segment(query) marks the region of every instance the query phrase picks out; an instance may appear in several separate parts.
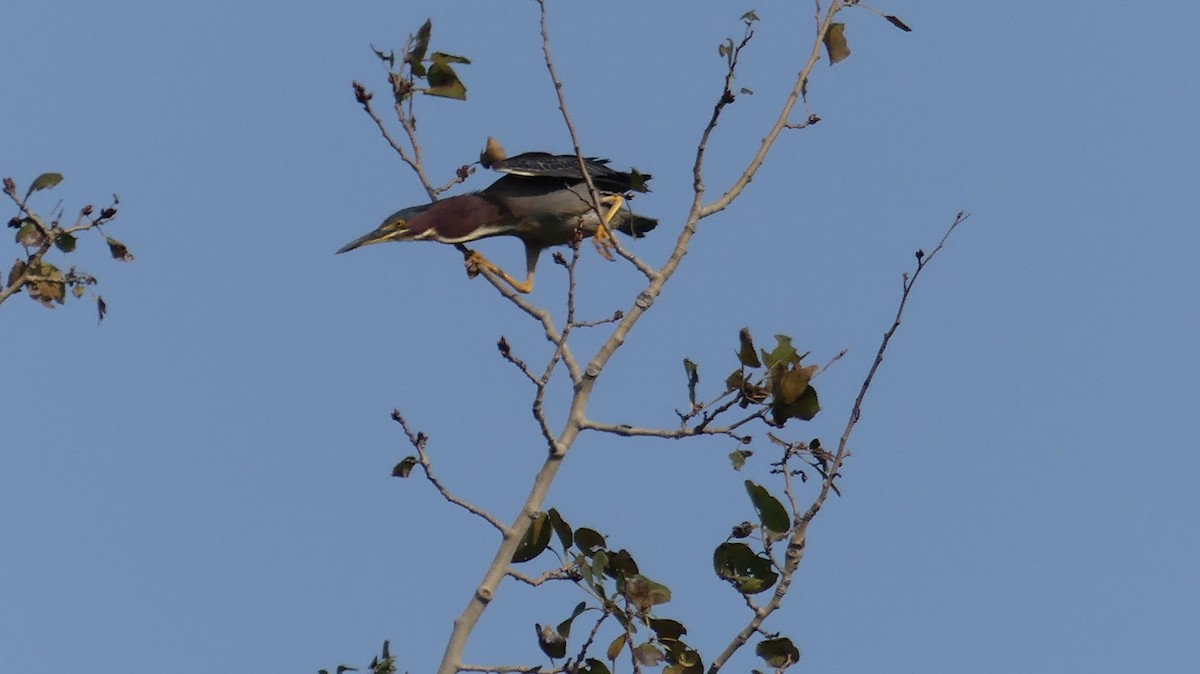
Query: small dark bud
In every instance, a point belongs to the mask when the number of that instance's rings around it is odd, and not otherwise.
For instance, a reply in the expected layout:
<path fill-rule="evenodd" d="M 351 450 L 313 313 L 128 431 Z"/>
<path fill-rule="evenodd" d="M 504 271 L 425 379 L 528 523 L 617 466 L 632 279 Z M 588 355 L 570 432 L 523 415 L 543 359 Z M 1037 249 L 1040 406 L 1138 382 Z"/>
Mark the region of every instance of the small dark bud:
<path fill-rule="evenodd" d="M 364 85 L 355 80 L 352 84 L 356 101 L 364 105 L 373 98 L 373 94 L 367 91 Z"/>
<path fill-rule="evenodd" d="M 754 527 L 749 521 L 745 521 L 733 527 L 730 537 L 737 539 L 746 538 L 752 534 Z"/>
<path fill-rule="evenodd" d="M 810 114 L 808 121 L 809 125 L 818 123 L 822 120 L 818 115 L 814 114 Z"/>
<path fill-rule="evenodd" d="M 721 101 L 722 104 L 730 104 L 735 102 L 735 98 L 734 94 L 730 91 L 726 90 L 723 94 Z"/>
<path fill-rule="evenodd" d="M 809 448 L 813 450 L 817 450 L 821 448 L 821 444 L 819 438 L 815 438 L 809 442 Z"/>
<path fill-rule="evenodd" d="M 21 218 L 14 216 L 8 221 L 7 225 L 9 228 L 18 229 L 22 226 L 23 222 Z"/>
<path fill-rule="evenodd" d="M 111 219 L 116 215 L 117 211 L 115 208 L 107 207 L 102 209 L 100 213 L 100 219 Z"/>
<path fill-rule="evenodd" d="M 916 258 L 919 260 L 923 259 L 925 255 L 925 254 L 924 250 L 918 249 L 915 254 Z"/>
<path fill-rule="evenodd" d="M 554 263 L 563 266 L 567 266 L 567 262 L 565 258 L 561 253 L 557 251 L 553 253 L 553 259 Z"/>
<path fill-rule="evenodd" d="M 3 190 L 5 194 L 15 194 L 16 190 L 15 181 L 10 177 L 5 177 L 3 180 Z"/>
<path fill-rule="evenodd" d="M 84 206 L 81 210 L 81 214 L 86 216 L 91 215 L 94 209 L 93 205 L 89 204 Z"/>
<path fill-rule="evenodd" d="M 397 103 L 402 102 L 411 92 L 413 87 L 411 83 L 398 73 L 394 72 L 390 72 L 388 76 L 390 84 L 393 90 L 394 97 Z"/>
<path fill-rule="evenodd" d="M 619 309 L 615 311 L 613 315 L 612 320 L 617 321 L 623 319 L 624 315 L 622 310 Z"/>
<path fill-rule="evenodd" d="M 509 357 L 511 354 L 511 348 L 505 337 L 502 336 L 497 343 L 497 346 L 501 354 L 505 357 Z"/>
<path fill-rule="evenodd" d="M 474 169 L 469 165 L 464 164 L 457 169 L 456 175 L 459 180 L 464 180 L 473 173 Z"/>

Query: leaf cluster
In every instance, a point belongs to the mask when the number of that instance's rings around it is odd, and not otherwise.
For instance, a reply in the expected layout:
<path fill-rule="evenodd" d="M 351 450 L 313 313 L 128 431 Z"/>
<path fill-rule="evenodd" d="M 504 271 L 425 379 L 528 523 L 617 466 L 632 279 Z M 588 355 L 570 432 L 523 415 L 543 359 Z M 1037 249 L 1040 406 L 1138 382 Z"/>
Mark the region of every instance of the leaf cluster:
<path fill-rule="evenodd" d="M 781 427 L 790 419 L 811 420 L 820 410 L 818 394 L 810 382 L 820 369 L 815 365 L 803 365 L 802 361 L 808 354 L 800 355 L 792 344 L 792 337 L 781 334 L 775 335 L 777 345 L 770 351 L 760 349 L 756 351 L 753 339 L 748 328 L 739 331 L 738 368 L 725 379 L 727 392 L 735 393 L 739 407 L 745 408 L 755 404 L 769 407 L 772 423 Z"/>
<path fill-rule="evenodd" d="M 470 60 L 464 56 L 429 50 L 432 31 L 432 19 L 425 22 L 414 35 L 410 36 L 399 59 L 393 51 L 384 52 L 373 48 L 374 53 L 387 67 L 395 101 L 398 105 L 411 97 L 414 92 L 465 101 L 467 89 L 454 68 L 455 64 L 471 64 Z"/>
<path fill-rule="evenodd" d="M 55 209 L 49 219 L 34 211 L 29 202 L 36 192 L 53 189 L 65 179 L 61 173 L 47 172 L 34 179 L 22 195 L 12 177 L 3 179 L 3 191 L 18 208 L 18 214 L 8 220 L 7 226 L 16 231 L 14 241 L 24 249 L 24 257 L 15 260 L 0 290 L 0 303 L 13 295 L 23 291 L 33 300 L 48 308 L 65 303 L 68 295 L 79 298 L 99 282 L 94 275 L 77 270 L 73 265 L 64 271 L 61 266 L 47 260 L 46 256 L 53 251 L 64 256 L 75 253 L 80 233 L 93 229 L 103 237 L 112 257 L 120 261 L 132 261 L 134 257 L 124 243 L 104 233 L 104 227 L 114 220 L 118 211 L 119 197 L 114 194 L 110 205 L 98 210 L 92 205 L 83 206 L 74 224 L 63 224 L 61 209 Z M 107 306 L 103 298 L 93 292 L 100 321 L 105 317 Z"/>
<path fill-rule="evenodd" d="M 609 547 L 606 536 L 588 527 L 572 528 L 555 508 L 537 514 L 511 561 L 523 565 L 552 550 L 562 564 L 543 578 L 569 580 L 589 595 L 589 600 L 578 603 L 566 618 L 554 625 L 534 624 L 539 647 L 551 660 L 569 658 L 564 670 L 605 674 L 614 670 L 623 652 L 639 667 L 662 667 L 666 674 L 699 674 L 704 671 L 704 659 L 698 651 L 683 640 L 688 631 L 684 622 L 661 615 L 658 608 L 671 600 L 672 593 L 669 587 L 644 575 L 629 550 Z M 745 486 L 759 523 L 745 522 L 735 528 L 730 538 L 750 539 L 758 531 L 756 549 L 746 542 L 727 540 L 717 545 L 712 555 L 714 573 L 746 598 L 776 588 L 783 570 L 771 556 L 771 545 L 792 533 L 798 520 L 789 513 L 783 502 L 763 487 L 747 479 Z M 768 666 L 779 670 L 799 660 L 799 651 L 788 638 L 774 634 L 756 644 L 756 652 Z M 601 624 L 611 617 L 616 623 L 616 635 L 610 639 L 601 659 L 592 655 L 592 646 Z M 576 620 L 586 615 L 593 619 L 593 627 L 574 655 L 570 655 L 572 628 Z"/>
<path fill-rule="evenodd" d="M 640 666 L 664 666 L 664 672 L 672 674 L 699 674 L 704 671 L 700 654 L 683 640 L 688 631 L 681 622 L 658 615 L 656 608 L 671 601 L 672 593 L 667 586 L 642 574 L 634 557 L 626 549 L 611 549 L 604 534 L 587 527 L 572 528 L 555 508 L 537 515 L 513 557 L 513 564 L 530 562 L 552 548 L 562 564 L 550 577 L 572 581 L 589 596 L 589 600 L 577 604 L 568 616 L 554 626 L 535 625 L 539 647 L 551 660 L 567 657 L 573 622 L 586 614 L 594 619 L 592 630 L 573 657 L 572 671 L 606 674 L 612 671 L 622 653 L 626 653 Z M 614 621 L 617 634 L 608 642 L 603 659 L 594 657 L 591 652 L 599 627 L 610 618 Z"/>

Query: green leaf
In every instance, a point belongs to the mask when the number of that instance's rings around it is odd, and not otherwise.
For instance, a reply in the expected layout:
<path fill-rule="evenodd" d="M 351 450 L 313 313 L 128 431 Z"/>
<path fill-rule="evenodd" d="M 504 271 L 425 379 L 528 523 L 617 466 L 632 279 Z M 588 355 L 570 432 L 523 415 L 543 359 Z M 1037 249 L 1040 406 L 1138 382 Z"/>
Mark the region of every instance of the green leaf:
<path fill-rule="evenodd" d="M 8 285 L 16 284 L 19 277 L 25 273 L 25 260 L 19 260 L 12 262 L 12 266 L 8 273 Z"/>
<path fill-rule="evenodd" d="M 671 592 L 668 587 L 639 574 L 626 578 L 623 588 L 623 595 L 633 604 L 643 611 L 647 611 L 653 606 L 668 603 L 671 599 Z"/>
<path fill-rule="evenodd" d="M 28 190 L 26 196 L 34 192 L 53 188 L 63 181 L 64 177 L 61 173 L 52 172 L 48 172 L 40 175 L 33 181 Z"/>
<path fill-rule="evenodd" d="M 798 367 L 790 368 L 781 365 L 772 369 L 771 376 L 771 392 L 774 399 L 773 405 L 786 406 L 795 401 L 810 388 L 810 381 L 817 372 L 817 366 Z"/>
<path fill-rule="evenodd" d="M 772 413 L 773 421 L 779 425 L 783 425 L 789 419 L 793 418 L 808 421 L 814 418 L 820 410 L 819 398 L 816 391 L 810 384 L 800 396 L 790 402 L 772 401 Z"/>
<path fill-rule="evenodd" d="M 633 576 L 639 574 L 639 569 L 632 555 L 626 549 L 622 549 L 614 553 L 608 550 L 605 568 L 605 572 L 613 578 L 619 578 Z"/>
<path fill-rule="evenodd" d="M 582 527 L 575 530 L 574 535 L 574 542 L 577 548 L 587 557 L 592 557 L 598 550 L 602 550 L 605 546 L 605 540 L 603 535 L 591 529 Z"/>
<path fill-rule="evenodd" d="M 417 463 L 417 458 L 414 456 L 407 456 L 402 461 L 395 465 L 392 471 L 392 477 L 407 478 Z"/>
<path fill-rule="evenodd" d="M 609 661 L 615 661 L 629 640 L 626 633 L 621 633 L 611 642 L 606 651 L 606 656 Z"/>
<path fill-rule="evenodd" d="M 702 659 L 699 653 L 678 638 L 664 638 L 660 636 L 657 641 L 667 649 L 666 660 L 671 666 L 664 670 L 664 674 L 670 672 L 674 674 L 699 674 L 703 672 Z"/>
<path fill-rule="evenodd" d="M 565 638 L 569 638 L 570 631 L 573 620 L 583 613 L 586 609 L 586 602 L 580 602 L 574 608 L 571 615 L 557 626 L 556 631 Z"/>
<path fill-rule="evenodd" d="M 428 48 L 431 35 L 432 23 L 431 19 L 427 19 L 427 21 L 422 25 L 413 39 L 411 47 L 404 60 L 410 64 L 416 63 L 419 64 L 425 57 Z"/>
<path fill-rule="evenodd" d="M 553 627 L 535 624 L 535 629 L 537 634 L 539 647 L 550 659 L 559 659 L 566 656 L 567 641 L 565 637 L 555 631 Z"/>
<path fill-rule="evenodd" d="M 434 52 L 430 57 L 431 61 L 435 63 L 448 63 L 471 64 L 470 60 L 464 56 L 449 54 L 441 52 Z"/>
<path fill-rule="evenodd" d="M 754 368 L 762 367 L 762 363 L 756 353 L 751 334 L 747 326 L 739 330 L 739 344 L 738 359 L 742 366 Z"/>
<path fill-rule="evenodd" d="M 111 237 L 106 237 L 106 241 L 109 247 L 111 256 L 115 259 L 128 262 L 134 260 L 134 256 L 129 251 L 125 244 Z"/>
<path fill-rule="evenodd" d="M 738 391 L 742 399 L 742 408 L 751 403 L 757 404 L 764 402 L 768 396 L 768 390 L 746 379 L 743 371 L 740 369 L 735 371 L 724 381 L 727 387 L 726 391 Z"/>
<path fill-rule="evenodd" d="M 61 270 L 54 265 L 44 261 L 28 263 L 27 268 L 28 274 L 38 279 L 28 279 L 25 284 L 29 297 L 48 308 L 53 308 L 53 303 L 64 304 L 66 296 L 66 288 L 65 277 Z"/>
<path fill-rule="evenodd" d="M 664 658 L 664 654 L 660 649 L 650 642 L 645 642 L 634 648 L 634 657 L 637 662 L 644 666 L 653 667 L 658 666 Z"/>
<path fill-rule="evenodd" d="M 831 66 L 843 60 L 849 56 L 851 52 L 844 32 L 845 24 L 841 23 L 832 23 L 823 38 L 823 42 L 826 47 Z"/>
<path fill-rule="evenodd" d="M 765 661 L 767 665 L 778 670 L 784 669 L 798 662 L 801 656 L 798 648 L 787 637 L 779 637 L 764 640 L 756 645 L 755 653 Z"/>
<path fill-rule="evenodd" d="M 696 387 L 699 381 L 698 367 L 696 363 L 684 357 L 683 362 L 687 378 L 688 398 L 691 405 L 696 405 Z"/>
<path fill-rule="evenodd" d="M 427 77 L 430 86 L 423 91 L 428 95 L 450 98 L 458 100 L 465 100 L 467 89 L 458 77 L 452 66 L 444 62 L 435 62 L 428 68 Z"/>
<path fill-rule="evenodd" d="M 645 193 L 651 192 L 646 182 L 653 176 L 639 172 L 636 168 L 631 168 L 629 172 L 629 190 L 634 192 Z"/>
<path fill-rule="evenodd" d="M 663 674 L 703 674 L 704 670 L 703 661 L 699 653 L 681 642 L 673 642 L 668 653 L 668 660 L 671 664 L 663 669 Z"/>
<path fill-rule="evenodd" d="M 672 619 L 651 618 L 649 621 L 650 628 L 660 640 L 677 640 L 683 635 L 687 634 L 687 628 L 681 623 Z"/>
<path fill-rule="evenodd" d="M 521 563 L 532 560 L 542 553 L 549 546 L 552 530 L 547 514 L 541 511 L 533 519 L 529 527 L 514 553 L 512 559 L 512 563 Z"/>
<path fill-rule="evenodd" d="M 745 486 L 762 525 L 765 529 L 777 535 L 785 534 L 791 527 L 791 519 L 782 503 L 777 499 L 765 488 L 749 480 L 745 480 Z"/>
<path fill-rule="evenodd" d="M 611 674 L 609 668 L 601 661 L 594 658 L 586 658 L 584 667 L 577 670 L 577 674 Z"/>
<path fill-rule="evenodd" d="M 745 450 L 739 449 L 729 453 L 729 458 L 734 469 L 740 471 L 744 466 L 747 458 L 748 458 L 754 454 L 751 450 Z"/>
<path fill-rule="evenodd" d="M 77 241 L 76 237 L 71 234 L 65 233 L 61 233 L 55 237 L 54 243 L 58 249 L 65 253 L 69 253 L 75 250 Z"/>
<path fill-rule="evenodd" d="M 713 560 L 714 570 L 719 577 L 732 583 L 742 594 L 756 594 L 770 589 L 778 579 L 778 575 L 774 570 L 769 559 L 755 553 L 748 545 L 738 542 L 723 542 L 714 551 Z"/>
<path fill-rule="evenodd" d="M 897 17 L 893 15 L 885 15 L 885 19 L 894 26 L 906 32 L 912 32 L 912 29 L 908 26 L 901 20 Z"/>
<path fill-rule="evenodd" d="M 603 581 L 605 575 L 605 571 L 608 561 L 608 555 L 604 550 L 600 550 L 594 555 L 591 566 L 592 575 L 598 583 Z"/>
<path fill-rule="evenodd" d="M 559 540 L 564 552 L 571 547 L 573 539 L 571 527 L 563 519 L 560 514 L 555 508 L 551 508 L 548 512 L 550 523 Z"/>
<path fill-rule="evenodd" d="M 750 23 L 755 22 L 760 20 L 758 16 L 754 10 L 752 10 L 747 12 L 741 16 L 741 20 L 745 22 Z"/>
<path fill-rule="evenodd" d="M 45 239 L 41 229 L 37 225 L 32 222 L 26 222 L 26 224 L 22 225 L 15 236 L 15 241 L 20 245 L 30 248 L 40 246 Z"/>
<path fill-rule="evenodd" d="M 782 365 L 791 365 L 798 364 L 801 360 L 797 351 L 792 344 L 791 337 L 783 334 L 777 334 L 775 337 L 777 341 L 776 348 L 768 354 L 764 349 L 761 357 L 769 370 Z"/>

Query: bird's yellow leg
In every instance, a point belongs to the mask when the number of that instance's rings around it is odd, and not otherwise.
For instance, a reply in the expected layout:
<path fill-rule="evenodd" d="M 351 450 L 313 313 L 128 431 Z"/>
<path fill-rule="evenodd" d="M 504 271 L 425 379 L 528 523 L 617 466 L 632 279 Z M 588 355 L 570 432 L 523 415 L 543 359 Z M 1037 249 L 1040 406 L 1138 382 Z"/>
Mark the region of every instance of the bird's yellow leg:
<path fill-rule="evenodd" d="M 595 234 L 595 238 L 604 241 L 613 239 L 609 226 L 615 216 L 625 206 L 625 200 L 623 196 L 619 195 L 610 195 L 611 199 L 608 210 L 603 217 L 603 219 Z"/>
<path fill-rule="evenodd" d="M 608 260 L 614 260 L 611 250 L 615 246 L 615 241 L 609 226 L 613 219 L 625 204 L 625 198 L 619 195 L 611 195 L 608 197 L 609 203 L 608 210 L 603 216 L 593 236 L 594 242 L 599 253 Z"/>
<path fill-rule="evenodd" d="M 480 253 L 473 251 L 465 251 L 465 262 L 469 276 L 474 277 L 482 271 L 490 272 L 509 285 L 518 292 L 526 294 L 531 292 L 533 287 L 533 276 L 531 272 L 524 282 L 518 282 L 513 277 L 493 263 Z"/>

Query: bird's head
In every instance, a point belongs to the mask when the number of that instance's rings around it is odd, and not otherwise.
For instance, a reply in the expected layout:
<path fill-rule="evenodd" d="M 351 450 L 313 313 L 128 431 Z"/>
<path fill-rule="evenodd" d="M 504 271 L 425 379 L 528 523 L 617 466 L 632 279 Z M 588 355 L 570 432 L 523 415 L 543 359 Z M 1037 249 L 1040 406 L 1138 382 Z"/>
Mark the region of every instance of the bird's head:
<path fill-rule="evenodd" d="M 336 252 L 339 254 L 368 245 L 389 241 L 399 241 L 408 239 L 410 230 L 409 223 L 412 219 L 429 209 L 432 203 L 418 206 L 401 209 L 386 218 L 379 227 L 347 244 Z"/>

